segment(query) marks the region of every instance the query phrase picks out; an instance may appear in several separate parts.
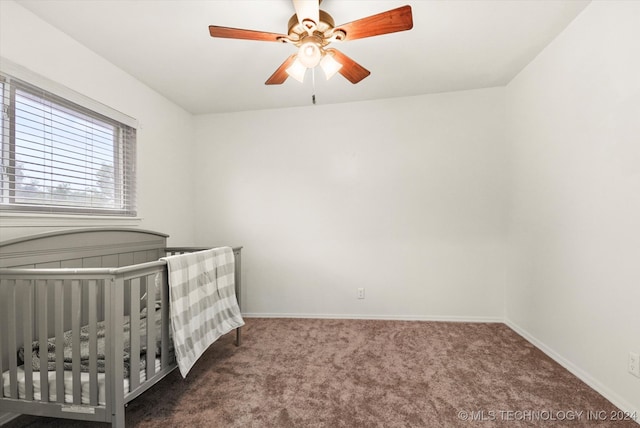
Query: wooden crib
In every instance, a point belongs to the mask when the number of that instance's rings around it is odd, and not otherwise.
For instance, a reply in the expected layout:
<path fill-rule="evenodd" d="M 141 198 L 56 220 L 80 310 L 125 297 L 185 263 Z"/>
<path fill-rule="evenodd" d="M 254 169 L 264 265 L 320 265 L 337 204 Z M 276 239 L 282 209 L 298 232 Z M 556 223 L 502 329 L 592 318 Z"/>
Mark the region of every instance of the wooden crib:
<path fill-rule="evenodd" d="M 176 366 L 170 335 L 167 263 L 159 258 L 170 255 L 201 250 L 203 248 L 166 248 L 166 234 L 136 229 L 111 228 L 107 229 L 76 229 L 38 235 L 0 243 L 0 373 L 4 374 L 0 394 L 0 423 L 9 420 L 13 414 L 26 414 L 92 421 L 111 422 L 112 426 L 123 427 L 125 423 L 125 405 L 169 374 Z M 241 274 L 241 247 L 233 248 L 235 259 L 235 281 L 236 297 L 240 300 Z M 236 329 L 236 343 L 240 345 L 240 329 Z"/>

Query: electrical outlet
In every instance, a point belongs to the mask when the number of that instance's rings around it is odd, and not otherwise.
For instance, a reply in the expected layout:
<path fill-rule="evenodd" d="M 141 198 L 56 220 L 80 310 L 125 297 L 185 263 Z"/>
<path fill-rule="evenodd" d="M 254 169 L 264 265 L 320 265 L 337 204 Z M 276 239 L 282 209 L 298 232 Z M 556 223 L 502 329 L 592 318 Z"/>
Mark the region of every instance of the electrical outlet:
<path fill-rule="evenodd" d="M 364 299 L 365 297 L 365 289 L 363 288 L 358 288 L 357 291 L 357 298 L 360 299 Z"/>
<path fill-rule="evenodd" d="M 629 352 L 628 365 L 628 371 L 635 376 L 636 376 L 640 378 L 640 357 L 639 353 Z"/>

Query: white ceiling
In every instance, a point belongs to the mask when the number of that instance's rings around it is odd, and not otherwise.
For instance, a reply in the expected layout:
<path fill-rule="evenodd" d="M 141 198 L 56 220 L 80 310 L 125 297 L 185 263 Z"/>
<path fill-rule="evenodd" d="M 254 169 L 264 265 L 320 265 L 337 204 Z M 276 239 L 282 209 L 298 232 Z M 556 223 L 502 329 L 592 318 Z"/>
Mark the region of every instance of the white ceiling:
<path fill-rule="evenodd" d="M 505 85 L 575 18 L 590 1 L 586 0 L 386 0 L 374 1 L 352 0 L 324 0 L 320 6 L 341 24 L 407 4 L 412 5 L 414 25 L 412 30 L 332 45 L 371 71 L 371 75 L 355 86 L 339 75 L 326 82 L 321 71 L 316 73 L 314 92 L 310 71 L 303 85 L 290 78 L 282 85 L 263 85 L 268 77 L 295 50 L 294 46 L 279 43 L 211 38 L 207 32 L 210 24 L 286 34 L 288 20 L 294 12 L 291 0 L 82 0 L 19 0 L 18 3 L 190 112 L 197 114 L 311 105 L 311 95 L 315 92 L 318 104 L 326 104 L 462 90 Z"/>

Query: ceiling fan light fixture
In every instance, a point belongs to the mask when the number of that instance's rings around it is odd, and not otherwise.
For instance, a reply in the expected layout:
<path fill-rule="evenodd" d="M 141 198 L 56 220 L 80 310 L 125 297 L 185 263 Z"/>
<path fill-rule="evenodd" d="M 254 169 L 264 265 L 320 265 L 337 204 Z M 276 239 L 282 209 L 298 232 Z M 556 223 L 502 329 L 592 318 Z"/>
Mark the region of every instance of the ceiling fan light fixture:
<path fill-rule="evenodd" d="M 288 75 L 301 83 L 303 83 L 307 68 L 300 62 L 299 57 L 296 57 L 295 61 L 285 70 Z"/>
<path fill-rule="evenodd" d="M 318 65 L 322 57 L 322 52 L 318 44 L 313 40 L 303 42 L 300 46 L 297 57 L 301 64 L 308 68 L 313 68 Z"/>
<path fill-rule="evenodd" d="M 292 0 L 296 13 L 289 18 L 287 34 L 283 34 L 213 25 L 208 26 L 211 37 L 276 42 L 292 44 L 299 49 L 290 55 L 265 82 L 266 86 L 283 84 L 289 75 L 302 83 L 307 69 L 320 65 L 329 80 L 337 71 L 354 85 L 372 73 L 337 49 L 326 49 L 331 42 L 356 40 L 413 29 L 413 19 L 411 6 L 407 5 L 369 16 L 337 26 L 330 14 L 318 8 L 322 0 Z"/>
<path fill-rule="evenodd" d="M 332 77 L 342 68 L 342 64 L 337 61 L 332 53 L 327 51 L 323 57 L 320 62 L 320 66 L 325 74 L 327 81 Z"/>

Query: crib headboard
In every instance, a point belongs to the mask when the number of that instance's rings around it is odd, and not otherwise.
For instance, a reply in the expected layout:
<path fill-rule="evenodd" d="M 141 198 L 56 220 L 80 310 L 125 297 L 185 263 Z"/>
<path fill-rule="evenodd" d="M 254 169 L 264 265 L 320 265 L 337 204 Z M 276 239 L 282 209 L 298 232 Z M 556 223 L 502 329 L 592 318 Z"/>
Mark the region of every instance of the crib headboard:
<path fill-rule="evenodd" d="M 82 228 L 56 231 L 14 239 L 0 243 L 0 268 L 58 268 L 119 267 L 157 260 L 165 255 L 166 241 L 168 235 L 162 233 L 138 229 L 120 228 Z"/>
<path fill-rule="evenodd" d="M 153 261 L 165 256 L 166 239 L 169 235 L 140 229 L 116 228 L 78 228 L 32 235 L 6 241 L 0 243 L 0 268 L 114 268 Z M 8 360 L 8 355 L 6 349 L 0 349 L 0 357 L 5 368 Z M 52 294 L 48 297 L 49 317 L 53 314 L 54 299 Z M 0 322 L 0 335 L 6 334 L 6 325 Z M 53 333 L 54 319 L 49 319 L 50 337 Z M 70 324 L 70 316 L 65 315 L 65 330 Z M 16 327 L 22 329 L 22 321 L 17 319 Z M 2 288 L 0 290 L 0 301 L 5 298 Z M 104 298 L 102 291 L 98 297 L 99 301 Z M 101 311 L 98 315 L 101 320 L 103 316 Z M 124 303 L 128 305 L 128 298 Z"/>

